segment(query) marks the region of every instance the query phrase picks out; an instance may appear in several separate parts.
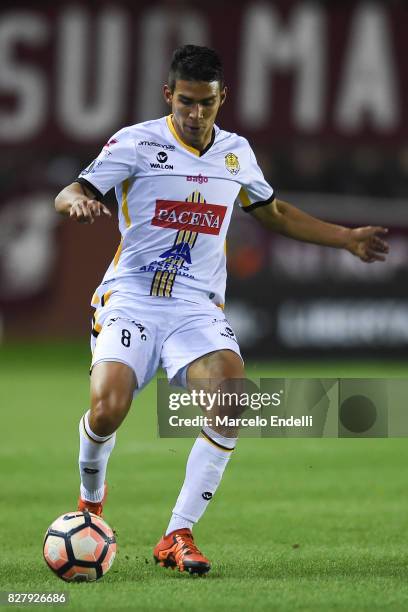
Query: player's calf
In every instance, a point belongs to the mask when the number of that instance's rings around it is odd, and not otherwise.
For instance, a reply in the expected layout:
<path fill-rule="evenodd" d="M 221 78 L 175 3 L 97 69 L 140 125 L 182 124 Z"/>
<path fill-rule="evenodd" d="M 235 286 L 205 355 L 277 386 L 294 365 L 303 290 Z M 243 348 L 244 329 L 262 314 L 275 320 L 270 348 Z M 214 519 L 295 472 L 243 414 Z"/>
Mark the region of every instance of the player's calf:
<path fill-rule="evenodd" d="M 91 411 L 89 419 L 89 425 L 93 432 L 99 436 L 105 437 L 114 433 L 119 427 L 128 413 L 133 398 L 133 394 L 137 384 L 136 378 L 132 369 L 125 364 L 117 362 L 103 361 L 95 365 L 92 370 L 91 379 Z"/>

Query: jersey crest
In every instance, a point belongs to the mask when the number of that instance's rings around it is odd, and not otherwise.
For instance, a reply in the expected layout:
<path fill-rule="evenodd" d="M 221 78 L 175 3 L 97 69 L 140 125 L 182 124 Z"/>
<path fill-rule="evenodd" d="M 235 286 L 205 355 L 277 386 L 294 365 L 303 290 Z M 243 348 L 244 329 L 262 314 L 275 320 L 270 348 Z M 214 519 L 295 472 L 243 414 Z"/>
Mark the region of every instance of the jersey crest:
<path fill-rule="evenodd" d="M 225 165 L 227 169 L 230 173 L 234 175 L 238 174 L 239 170 L 240 170 L 240 166 L 238 158 L 235 154 L 230 152 L 225 157 Z"/>

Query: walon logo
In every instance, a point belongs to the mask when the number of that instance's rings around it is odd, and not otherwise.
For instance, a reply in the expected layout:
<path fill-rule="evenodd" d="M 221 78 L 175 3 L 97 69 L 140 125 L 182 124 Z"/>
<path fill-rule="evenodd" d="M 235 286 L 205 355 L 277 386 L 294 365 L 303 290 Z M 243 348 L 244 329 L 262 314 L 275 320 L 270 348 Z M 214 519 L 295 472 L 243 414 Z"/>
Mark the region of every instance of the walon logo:
<path fill-rule="evenodd" d="M 206 500 L 211 500 L 212 496 L 212 493 L 210 492 L 203 492 L 202 494 L 202 498 Z"/>
<path fill-rule="evenodd" d="M 158 153 L 156 159 L 157 157 L 157 161 L 161 163 L 165 163 L 168 159 L 168 155 L 163 151 L 162 151 Z"/>
<path fill-rule="evenodd" d="M 160 151 L 157 155 L 156 158 L 158 163 L 151 162 L 149 166 L 153 169 L 159 169 L 172 170 L 174 169 L 172 164 L 167 164 L 168 159 L 168 155 L 164 151 Z"/>

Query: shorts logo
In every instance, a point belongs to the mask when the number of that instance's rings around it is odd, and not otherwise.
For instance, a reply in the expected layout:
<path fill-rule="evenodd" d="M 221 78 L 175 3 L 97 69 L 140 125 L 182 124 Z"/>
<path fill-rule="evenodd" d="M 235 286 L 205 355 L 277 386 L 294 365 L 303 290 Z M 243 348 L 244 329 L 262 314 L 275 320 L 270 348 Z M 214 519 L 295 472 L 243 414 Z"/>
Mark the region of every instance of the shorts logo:
<path fill-rule="evenodd" d="M 238 158 L 234 153 L 228 153 L 225 157 L 225 164 L 226 168 L 231 174 L 235 175 L 239 172 L 240 168 L 240 166 Z"/>
<path fill-rule="evenodd" d="M 236 342 L 235 334 L 231 328 L 227 326 L 224 331 L 221 331 L 219 332 L 221 336 L 234 340 Z"/>
<path fill-rule="evenodd" d="M 191 256 L 190 247 L 187 242 L 182 242 L 165 251 L 161 256 L 160 254 L 160 258 L 176 258 L 181 257 L 187 264 L 191 264 Z"/>
<path fill-rule="evenodd" d="M 163 151 L 162 151 L 157 154 L 156 158 L 159 163 L 165 163 L 168 159 L 168 155 Z"/>
<path fill-rule="evenodd" d="M 178 230 L 188 230 L 206 234 L 219 235 L 225 215 L 227 210 L 227 206 L 204 203 L 197 204 L 192 202 L 161 200 L 156 200 L 156 205 L 155 214 L 151 222 L 154 226 Z"/>

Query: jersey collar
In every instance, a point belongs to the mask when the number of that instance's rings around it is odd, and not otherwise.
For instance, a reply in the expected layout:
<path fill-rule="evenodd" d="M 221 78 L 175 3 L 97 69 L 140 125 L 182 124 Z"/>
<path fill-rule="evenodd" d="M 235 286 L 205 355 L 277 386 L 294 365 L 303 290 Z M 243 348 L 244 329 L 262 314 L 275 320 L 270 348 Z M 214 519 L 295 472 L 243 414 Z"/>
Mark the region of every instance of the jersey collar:
<path fill-rule="evenodd" d="M 199 157 L 203 155 L 210 149 L 214 142 L 215 138 L 215 128 L 213 128 L 212 135 L 211 139 L 208 145 L 201 151 L 191 146 L 186 144 L 179 136 L 176 131 L 172 121 L 172 115 L 168 115 L 166 118 L 166 122 L 169 129 L 172 134 L 179 144 L 184 148 L 195 155 Z"/>

